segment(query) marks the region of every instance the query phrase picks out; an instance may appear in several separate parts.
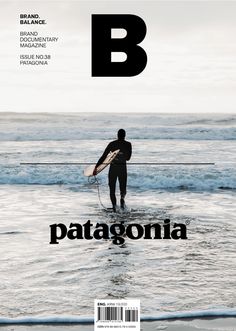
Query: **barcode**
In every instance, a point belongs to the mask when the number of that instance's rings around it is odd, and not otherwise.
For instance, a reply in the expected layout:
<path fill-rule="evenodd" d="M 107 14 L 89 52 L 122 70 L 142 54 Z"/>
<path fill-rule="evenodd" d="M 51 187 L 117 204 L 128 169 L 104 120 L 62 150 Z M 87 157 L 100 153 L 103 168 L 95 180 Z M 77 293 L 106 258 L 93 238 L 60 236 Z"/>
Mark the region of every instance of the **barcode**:
<path fill-rule="evenodd" d="M 123 307 L 98 307 L 98 321 L 123 321 Z"/>
<path fill-rule="evenodd" d="M 138 322 L 138 310 L 125 310 L 125 322 Z"/>
<path fill-rule="evenodd" d="M 96 300 L 94 302 L 94 331 L 102 331 L 105 329 L 104 331 L 109 331 L 109 329 L 116 329 L 116 331 L 123 331 L 124 329 L 132 331 L 140 331 L 140 300 L 135 299 L 127 299 L 129 300 L 121 299 L 106 299 L 108 300 L 102 299 Z"/>

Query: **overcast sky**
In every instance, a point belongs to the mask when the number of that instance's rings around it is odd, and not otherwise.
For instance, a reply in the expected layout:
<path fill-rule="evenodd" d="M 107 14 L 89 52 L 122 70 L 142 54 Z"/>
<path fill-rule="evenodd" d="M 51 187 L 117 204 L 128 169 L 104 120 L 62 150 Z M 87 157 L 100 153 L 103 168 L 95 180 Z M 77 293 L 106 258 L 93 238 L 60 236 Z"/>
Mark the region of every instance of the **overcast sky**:
<path fill-rule="evenodd" d="M 0 1 L 0 95 L 0 111 L 43 112 L 92 112 L 96 111 L 133 112 L 213 112 L 236 113 L 236 1 L 230 1 L 104 1 L 32 1 Z M 140 15 L 147 25 L 147 36 L 141 45 L 146 50 L 148 57 L 147 67 L 139 76 L 127 78 L 91 78 L 91 13 L 126 13 Z M 59 41 L 39 53 L 52 55 L 52 62 L 47 67 L 24 67 L 19 65 L 19 54 L 36 53 L 19 49 L 19 32 L 21 31 L 38 31 L 40 36 L 59 37 Z M 35 28 L 19 25 L 19 17 L 20 13 L 37 13 L 47 21 L 47 25 Z"/>

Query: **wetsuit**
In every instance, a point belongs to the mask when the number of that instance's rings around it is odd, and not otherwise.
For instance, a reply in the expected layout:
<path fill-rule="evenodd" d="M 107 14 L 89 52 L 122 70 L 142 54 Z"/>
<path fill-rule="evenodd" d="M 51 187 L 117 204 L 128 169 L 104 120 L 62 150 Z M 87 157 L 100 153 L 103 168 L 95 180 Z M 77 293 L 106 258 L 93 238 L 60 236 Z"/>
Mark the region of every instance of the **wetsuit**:
<path fill-rule="evenodd" d="M 100 159 L 97 161 L 96 167 L 103 163 L 109 152 L 119 149 L 120 151 L 116 157 L 111 163 L 108 176 L 109 178 L 110 198 L 114 209 L 116 205 L 116 197 L 115 193 L 116 185 L 117 178 L 118 178 L 120 190 L 121 202 L 121 207 L 124 207 L 124 199 L 126 194 L 127 178 L 127 170 L 126 161 L 130 160 L 132 152 L 132 147 L 131 143 L 123 139 L 118 139 L 109 143 Z"/>

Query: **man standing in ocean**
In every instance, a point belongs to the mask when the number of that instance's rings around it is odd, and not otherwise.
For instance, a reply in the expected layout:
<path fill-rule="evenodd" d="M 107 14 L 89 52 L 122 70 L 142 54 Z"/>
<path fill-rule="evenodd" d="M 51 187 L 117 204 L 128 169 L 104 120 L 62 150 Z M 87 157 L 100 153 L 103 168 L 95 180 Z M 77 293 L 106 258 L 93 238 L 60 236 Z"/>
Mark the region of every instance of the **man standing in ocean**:
<path fill-rule="evenodd" d="M 117 201 L 115 193 L 116 187 L 116 182 L 118 177 L 120 192 L 120 205 L 121 209 L 125 209 L 125 201 L 127 182 L 127 168 L 126 161 L 130 160 L 132 153 L 132 147 L 131 143 L 125 140 L 126 133 L 124 129 L 120 129 L 117 134 L 118 139 L 113 141 L 109 143 L 105 150 L 103 154 L 98 161 L 95 167 L 93 175 L 97 175 L 97 167 L 103 163 L 109 153 L 110 152 L 114 152 L 115 150 L 119 150 L 119 153 L 111 163 L 108 176 L 109 181 L 110 197 L 112 205 L 113 211 L 116 212 L 117 206 Z"/>

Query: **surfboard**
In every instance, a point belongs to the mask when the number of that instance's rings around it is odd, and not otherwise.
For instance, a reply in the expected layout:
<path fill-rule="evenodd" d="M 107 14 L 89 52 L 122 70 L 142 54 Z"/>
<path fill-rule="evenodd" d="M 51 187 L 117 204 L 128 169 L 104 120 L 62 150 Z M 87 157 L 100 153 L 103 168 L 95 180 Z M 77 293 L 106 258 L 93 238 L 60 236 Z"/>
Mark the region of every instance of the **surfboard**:
<path fill-rule="evenodd" d="M 115 158 L 119 152 L 120 151 L 119 149 L 109 153 L 103 163 L 97 167 L 97 174 L 104 170 Z M 84 176 L 88 177 L 93 176 L 93 172 L 95 168 L 96 165 L 91 165 L 84 169 Z"/>

